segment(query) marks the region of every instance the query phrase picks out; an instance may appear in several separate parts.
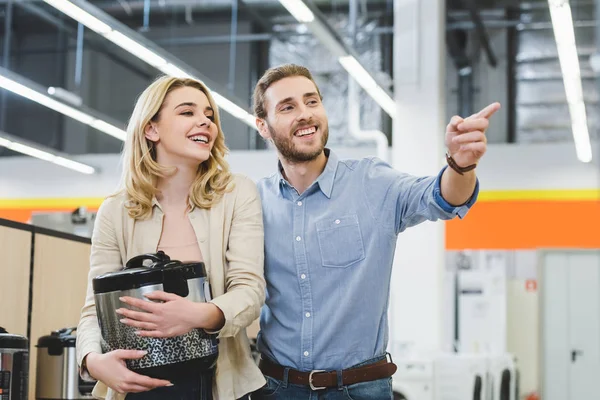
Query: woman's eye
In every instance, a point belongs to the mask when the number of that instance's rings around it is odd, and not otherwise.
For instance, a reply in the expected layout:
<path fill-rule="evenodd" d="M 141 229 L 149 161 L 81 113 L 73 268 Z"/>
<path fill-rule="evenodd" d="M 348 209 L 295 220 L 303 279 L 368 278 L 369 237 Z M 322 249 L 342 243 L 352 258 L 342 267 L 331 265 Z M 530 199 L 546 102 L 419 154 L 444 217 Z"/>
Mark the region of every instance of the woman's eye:
<path fill-rule="evenodd" d="M 213 115 L 208 116 L 206 117 L 213 122 L 215 121 L 215 116 Z"/>
<path fill-rule="evenodd" d="M 180 115 L 193 116 L 193 112 L 191 111 L 187 111 L 185 112 L 184 112 Z"/>

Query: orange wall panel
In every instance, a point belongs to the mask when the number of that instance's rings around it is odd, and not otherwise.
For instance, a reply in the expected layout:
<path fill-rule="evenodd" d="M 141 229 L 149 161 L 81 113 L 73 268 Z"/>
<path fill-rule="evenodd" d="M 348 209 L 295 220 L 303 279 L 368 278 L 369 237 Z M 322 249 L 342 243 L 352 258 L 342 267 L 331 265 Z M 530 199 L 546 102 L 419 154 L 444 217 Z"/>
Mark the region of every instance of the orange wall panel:
<path fill-rule="evenodd" d="M 470 249 L 524 249 L 547 248 L 600 248 L 600 202 L 595 200 L 513 200 L 509 201 L 484 201 L 476 203 L 463 220 L 456 219 L 446 222 L 446 250 Z"/>
<path fill-rule="evenodd" d="M 525 249 L 548 248 L 600 248 L 600 190 L 514 191 L 482 192 L 480 198 L 463 220 L 457 219 L 446 222 L 445 246 L 447 250 L 474 249 Z M 29 199 L 0 201 L 0 218 L 26 223 L 29 221 L 33 212 L 70 212 L 79 206 L 86 206 L 89 211 L 96 211 L 103 199 L 99 198 L 81 198 L 77 199 Z"/>

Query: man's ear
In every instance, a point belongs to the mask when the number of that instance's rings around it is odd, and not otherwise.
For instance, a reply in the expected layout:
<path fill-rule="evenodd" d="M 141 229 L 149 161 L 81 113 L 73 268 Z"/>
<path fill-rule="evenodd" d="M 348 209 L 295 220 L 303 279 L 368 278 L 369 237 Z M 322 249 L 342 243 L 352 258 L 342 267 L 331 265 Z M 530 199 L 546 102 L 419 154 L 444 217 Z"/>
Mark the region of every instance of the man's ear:
<path fill-rule="evenodd" d="M 145 135 L 146 139 L 147 139 L 153 142 L 158 142 L 159 138 L 158 131 L 155 125 L 150 122 L 146 126 L 144 130 Z"/>
<path fill-rule="evenodd" d="M 256 118 L 256 125 L 260 135 L 265 139 L 270 139 L 271 135 L 267 125 L 267 123 L 264 119 L 258 118 Z"/>

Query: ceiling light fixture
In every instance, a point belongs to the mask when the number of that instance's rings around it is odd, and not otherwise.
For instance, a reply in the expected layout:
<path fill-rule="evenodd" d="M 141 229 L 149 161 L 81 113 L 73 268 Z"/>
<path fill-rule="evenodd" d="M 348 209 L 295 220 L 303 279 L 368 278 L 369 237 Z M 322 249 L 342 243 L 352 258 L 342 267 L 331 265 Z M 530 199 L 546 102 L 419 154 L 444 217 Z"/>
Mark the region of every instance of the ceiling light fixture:
<path fill-rule="evenodd" d="M 568 0 L 548 0 L 552 22 L 564 84 L 571 120 L 572 132 L 578 159 L 583 162 L 588 162 L 592 161 L 592 150 L 587 122 L 587 118 L 583 94 L 579 57 L 577 51 L 571 8 Z"/>
<path fill-rule="evenodd" d="M 55 99 L 49 96 L 45 93 L 48 89 L 43 90 L 36 88 L 36 84 L 6 69 L 0 67 L 0 87 L 10 91 L 76 120 L 123 141 L 125 140 L 126 135 L 125 131 L 106 121 L 107 117 L 103 117 L 95 116 L 88 112 L 73 107 Z"/>
<path fill-rule="evenodd" d="M 333 55 L 337 57 L 339 62 L 342 66 L 354 79 L 392 119 L 396 119 L 396 105 L 394 100 L 362 65 L 354 55 L 352 50 L 343 43 L 331 30 L 328 26 L 327 22 L 323 21 L 303 0 L 278 0 L 292 15 L 298 22 L 306 24 L 313 34 Z"/>
<path fill-rule="evenodd" d="M 114 43 L 134 56 L 168 75 L 180 77 L 190 77 L 206 83 L 206 79 L 200 78 L 198 73 L 187 73 L 192 70 L 167 52 L 161 49 L 152 42 L 133 30 L 118 21 L 90 3 L 82 0 L 44 0 L 45 2 Z M 212 94 L 219 107 L 252 128 L 256 130 L 255 117 L 229 99 L 211 89 Z"/>
<path fill-rule="evenodd" d="M 0 146 L 4 147 L 16 152 L 33 157 L 85 174 L 93 174 L 97 172 L 96 168 L 70 159 L 65 156 L 61 155 L 54 151 L 47 149 L 42 149 L 42 146 L 30 144 L 12 135 L 0 132 Z"/>

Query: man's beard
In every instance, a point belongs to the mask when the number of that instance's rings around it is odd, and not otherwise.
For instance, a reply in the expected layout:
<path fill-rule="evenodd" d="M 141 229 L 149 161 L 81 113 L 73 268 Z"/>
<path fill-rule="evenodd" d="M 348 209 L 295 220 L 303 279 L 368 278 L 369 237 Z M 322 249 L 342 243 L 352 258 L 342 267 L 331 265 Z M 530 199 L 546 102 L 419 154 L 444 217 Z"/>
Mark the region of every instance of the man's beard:
<path fill-rule="evenodd" d="M 289 162 L 296 163 L 312 161 L 318 157 L 323 151 L 328 140 L 328 127 L 323 131 L 321 137 L 321 142 L 317 149 L 310 151 L 302 151 L 296 148 L 295 144 L 293 142 L 293 136 L 281 135 L 277 134 L 271 126 L 267 123 L 270 134 L 274 144 L 281 156 Z M 317 128 L 321 130 L 321 127 Z"/>

